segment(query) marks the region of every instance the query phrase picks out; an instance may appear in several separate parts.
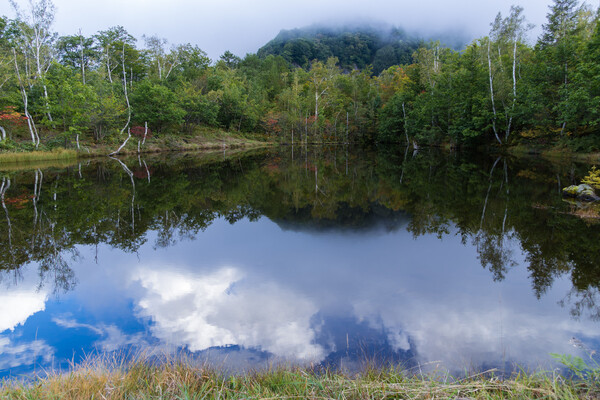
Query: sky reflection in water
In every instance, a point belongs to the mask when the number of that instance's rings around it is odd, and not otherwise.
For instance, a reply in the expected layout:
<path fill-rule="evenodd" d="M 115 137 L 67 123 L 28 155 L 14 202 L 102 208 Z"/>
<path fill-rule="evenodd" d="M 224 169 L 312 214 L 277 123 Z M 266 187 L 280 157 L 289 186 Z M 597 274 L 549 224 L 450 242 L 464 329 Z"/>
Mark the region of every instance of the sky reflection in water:
<path fill-rule="evenodd" d="M 482 267 L 475 244 L 463 243 L 454 224 L 441 238 L 435 233 L 415 237 L 406 229 L 412 217 L 401 213 L 391 228 L 381 221 L 366 229 L 299 229 L 263 216 L 254 222 L 244 218 L 232 224 L 220 217 L 190 240 L 185 240 L 160 248 L 156 231 L 147 232 L 147 241 L 131 254 L 105 245 L 78 245 L 79 256 L 69 262 L 77 281 L 72 291 L 54 294 L 51 285 L 41 285 L 35 265 L 26 265 L 13 275 L 4 274 L 0 294 L 0 372 L 3 376 L 29 373 L 35 366 L 65 366 L 68 360 L 80 358 L 94 350 L 108 352 L 135 347 L 174 350 L 182 348 L 232 369 L 266 366 L 273 362 L 319 363 L 354 368 L 367 359 L 401 362 L 409 367 L 431 363 L 456 371 L 471 367 L 479 369 L 490 367 L 510 368 L 512 362 L 533 366 L 550 366 L 549 353 L 578 353 L 569 342 L 574 336 L 597 344 L 597 323 L 587 318 L 572 319 L 568 308 L 557 305 L 573 287 L 567 276 L 561 277 L 538 299 L 532 290 L 527 263 L 516 238 L 506 239 L 505 247 L 511 249 L 515 266 L 503 281 L 494 281 L 489 271 Z"/>

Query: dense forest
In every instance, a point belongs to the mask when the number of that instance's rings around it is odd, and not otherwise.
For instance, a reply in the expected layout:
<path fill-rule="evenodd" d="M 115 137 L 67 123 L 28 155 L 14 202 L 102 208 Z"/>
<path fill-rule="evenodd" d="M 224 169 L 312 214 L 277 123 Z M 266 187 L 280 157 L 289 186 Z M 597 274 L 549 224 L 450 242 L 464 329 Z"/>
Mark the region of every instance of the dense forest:
<path fill-rule="evenodd" d="M 413 53 L 420 47 L 420 40 L 407 34 L 399 29 L 378 29 L 367 26 L 353 26 L 333 28 L 319 25 L 303 29 L 282 30 L 277 37 L 258 50 L 257 55 L 262 58 L 271 55 L 280 55 L 292 65 L 310 69 L 311 62 L 315 60 L 326 62 L 329 57 L 337 57 L 339 67 L 346 71 L 354 69 L 364 69 L 372 65 L 372 72 L 377 75 L 389 67 L 396 65 L 407 65 L 411 63 Z"/>
<path fill-rule="evenodd" d="M 600 11 L 574 0 L 554 0 L 538 41 L 530 45 L 528 25 L 522 7 L 513 6 L 507 16 L 499 14 L 493 22 L 488 36 L 477 39 L 459 51 L 442 46 L 439 42 L 420 43 L 408 58 L 406 52 L 414 43 L 398 32 L 399 36 L 369 47 L 370 33 L 321 36 L 318 41 L 290 37 L 288 49 L 279 36 L 256 53 L 240 58 L 228 52 L 214 63 L 197 45 L 185 44 L 170 46 L 165 39 L 154 36 L 142 36 L 141 44 L 121 26 L 111 27 L 88 37 L 78 34 L 58 36 L 52 29 L 55 10 L 51 0 L 36 0 L 21 10 L 14 1 L 15 18 L 0 18 L 0 146 L 6 150 L 78 146 L 81 142 L 118 144 L 132 136 L 191 136 L 210 128 L 260 134 L 280 142 L 401 142 L 458 146 L 533 144 L 566 146 L 578 151 L 600 150 Z M 394 58 L 398 64 L 383 69 L 383 60 Z M 367 46 L 361 54 L 356 45 Z M 318 57 L 337 55 L 322 61 Z"/>

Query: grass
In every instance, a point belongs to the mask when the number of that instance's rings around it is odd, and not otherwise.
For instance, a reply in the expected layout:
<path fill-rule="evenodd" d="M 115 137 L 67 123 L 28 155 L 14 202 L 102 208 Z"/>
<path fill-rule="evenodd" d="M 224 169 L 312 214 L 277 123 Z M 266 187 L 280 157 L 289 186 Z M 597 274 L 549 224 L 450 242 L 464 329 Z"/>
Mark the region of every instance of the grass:
<path fill-rule="evenodd" d="M 23 382 L 5 381 L 0 385 L 0 399 L 393 399 L 600 399 L 597 376 L 580 379 L 568 379 L 556 374 L 529 374 L 521 372 L 508 379 L 501 379 L 494 376 L 492 371 L 456 380 L 444 375 L 415 376 L 394 368 L 367 368 L 362 373 L 353 376 L 340 372 L 302 368 L 279 367 L 268 370 L 228 375 L 184 357 L 165 359 L 159 362 L 150 358 L 141 358 L 128 362 L 117 357 L 88 360 L 68 373 L 50 373 L 45 377 Z"/>
<path fill-rule="evenodd" d="M 170 151 L 186 151 L 265 147 L 271 144 L 264 135 L 225 131 L 212 128 L 210 129 L 197 130 L 191 133 L 185 133 L 165 135 L 156 135 L 147 139 L 145 144 L 141 146 L 139 138 L 132 136 L 119 154 L 152 153 Z M 79 151 L 74 148 L 74 143 L 69 144 L 70 149 L 65 149 L 62 139 L 60 143 L 49 134 L 39 150 L 35 150 L 30 142 L 8 140 L 4 142 L 0 141 L 0 164 L 19 163 L 25 163 L 33 161 L 67 159 L 88 158 L 108 155 L 120 147 L 128 135 L 112 135 L 99 144 L 89 140 L 81 140 Z"/>
<path fill-rule="evenodd" d="M 13 152 L 6 152 L 0 153 L 0 164 L 17 164 L 30 163 L 39 161 L 58 160 L 68 160 L 77 159 L 78 154 L 75 150 L 61 149 L 55 149 L 50 151 Z"/>
<path fill-rule="evenodd" d="M 41 150 L 35 150 L 29 142 L 0 141 L 0 170 L 15 170 L 57 166 L 63 167 L 75 164 L 77 160 L 98 157 L 103 157 L 115 151 L 127 136 L 115 137 L 105 143 L 81 142 L 81 150 L 67 149 L 60 147 L 49 149 L 50 145 L 41 144 Z M 142 154 L 167 152 L 220 151 L 227 149 L 227 151 L 263 148 L 272 144 L 262 135 L 229 132 L 213 129 L 211 130 L 197 131 L 190 134 L 170 135 L 149 138 L 139 150 Z M 138 138 L 132 137 L 118 155 L 138 155 Z"/>

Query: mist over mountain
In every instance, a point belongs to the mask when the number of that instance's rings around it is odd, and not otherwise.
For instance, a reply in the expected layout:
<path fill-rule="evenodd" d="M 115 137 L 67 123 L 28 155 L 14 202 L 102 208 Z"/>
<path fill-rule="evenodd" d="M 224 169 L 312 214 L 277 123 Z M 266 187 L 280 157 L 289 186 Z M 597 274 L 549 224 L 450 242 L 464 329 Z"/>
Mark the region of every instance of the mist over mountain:
<path fill-rule="evenodd" d="M 452 48 L 460 48 L 465 45 L 466 39 L 460 35 L 454 34 L 442 35 L 438 38 L 430 37 L 423 37 L 408 33 L 400 28 L 381 23 L 377 24 L 312 25 L 307 27 L 288 30 L 281 30 L 277 36 L 258 50 L 258 56 L 263 57 L 270 55 L 280 55 L 292 64 L 306 68 L 313 59 L 324 61 L 331 57 L 337 57 L 342 68 L 347 69 L 362 69 L 371 64 L 375 75 L 393 65 L 410 64 L 412 60 L 412 54 L 422 43 L 432 40 L 437 40 Z"/>

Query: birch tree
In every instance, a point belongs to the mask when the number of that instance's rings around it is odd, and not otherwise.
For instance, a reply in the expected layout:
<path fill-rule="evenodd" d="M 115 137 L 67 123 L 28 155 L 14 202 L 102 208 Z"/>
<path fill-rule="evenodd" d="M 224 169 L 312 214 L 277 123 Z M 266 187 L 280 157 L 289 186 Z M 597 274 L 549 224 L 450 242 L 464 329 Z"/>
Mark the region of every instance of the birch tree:
<path fill-rule="evenodd" d="M 40 140 L 34 120 L 29 112 L 28 103 L 28 96 L 26 87 L 20 72 L 20 67 L 19 67 L 16 49 L 13 49 L 13 57 L 15 69 L 18 80 L 24 111 L 25 117 L 26 115 L 29 131 L 31 136 L 32 142 L 37 149 L 39 145 Z"/>
<path fill-rule="evenodd" d="M 67 36 L 60 37 L 57 41 L 57 53 L 61 64 L 68 66 L 74 71 L 80 73 L 82 82 L 85 86 L 87 72 L 95 63 L 98 57 L 98 54 L 94 48 L 94 39 L 90 37 L 84 37 L 81 32 L 81 29 L 77 35 Z"/>
<path fill-rule="evenodd" d="M 54 44 L 58 35 L 50 30 L 53 23 L 55 15 L 55 7 L 51 0 L 28 0 L 28 9 L 23 13 L 15 0 L 9 0 L 17 16 L 18 24 L 21 33 L 20 38 L 22 45 L 22 50 L 26 59 L 26 66 L 25 67 L 26 75 L 32 75 L 34 81 L 40 82 L 42 86 L 45 102 L 45 112 L 50 122 L 52 118 L 48 97 L 48 92 L 46 82 L 46 74 L 54 58 Z M 31 71 L 29 68 L 29 59 L 32 64 Z"/>
<path fill-rule="evenodd" d="M 442 50 L 439 42 L 433 42 L 426 47 L 422 47 L 417 50 L 414 55 L 415 61 L 419 68 L 420 83 L 426 90 L 428 99 L 425 100 L 426 107 L 429 112 L 429 116 L 431 127 L 437 127 L 436 115 L 437 116 L 436 98 L 438 86 L 438 81 L 441 73 L 442 65 Z"/>
<path fill-rule="evenodd" d="M 123 44 L 122 57 L 123 79 L 123 89 L 126 102 L 127 106 L 128 119 L 125 125 L 122 129 L 120 133 L 122 136 L 125 130 L 129 133 L 125 140 L 117 150 L 109 154 L 111 156 L 117 154 L 124 148 L 128 141 L 131 137 L 131 132 L 129 128 L 129 125 L 131 121 L 131 106 L 129 100 L 127 85 L 127 76 L 125 68 L 125 44 Z"/>
<path fill-rule="evenodd" d="M 100 61 L 102 65 L 102 69 L 106 74 L 106 79 L 111 83 L 115 82 L 113 75 L 118 74 L 122 66 L 122 63 L 128 50 L 132 49 L 135 43 L 135 38 L 131 35 L 121 26 L 116 26 L 104 31 L 99 31 L 94 37 L 100 49 Z M 125 74 L 130 68 L 123 68 Z"/>
<path fill-rule="evenodd" d="M 322 99 L 328 92 L 331 88 L 334 82 L 335 77 L 339 71 L 336 65 L 338 61 L 338 59 L 334 57 L 328 59 L 326 65 L 319 61 L 314 62 L 311 67 L 309 81 L 311 87 L 314 94 L 314 100 L 315 110 L 314 108 L 315 128 L 317 125 L 319 120 L 320 106 Z"/>
<path fill-rule="evenodd" d="M 167 62 L 165 48 L 167 44 L 167 39 L 156 36 L 147 36 L 143 36 L 147 50 L 151 57 L 151 65 L 156 66 L 156 70 L 159 80 L 163 80 L 163 75 L 166 80 L 167 71 L 166 73 L 167 66 Z"/>
<path fill-rule="evenodd" d="M 7 19 L 0 17 L 0 96 L 4 97 L 6 95 L 5 90 L 9 88 L 14 78 L 12 52 L 9 46 L 9 42 L 7 38 Z M 7 136 L 5 127 L 0 124 L 0 140 L 5 140 Z"/>
<path fill-rule="evenodd" d="M 503 144 L 509 137 L 513 125 L 513 121 L 518 95 L 517 89 L 518 83 L 518 67 L 521 55 L 519 50 L 525 47 L 524 42 L 526 38 L 526 34 L 532 27 L 525 19 L 522 7 L 511 6 L 509 17 L 503 18 L 499 12 L 491 26 L 490 34 L 486 41 L 486 55 L 489 83 L 489 91 L 492 110 L 492 127 L 495 137 L 499 144 Z M 505 131 L 503 141 L 500 135 L 500 128 Z M 501 122 L 501 127 L 497 126 Z"/>

